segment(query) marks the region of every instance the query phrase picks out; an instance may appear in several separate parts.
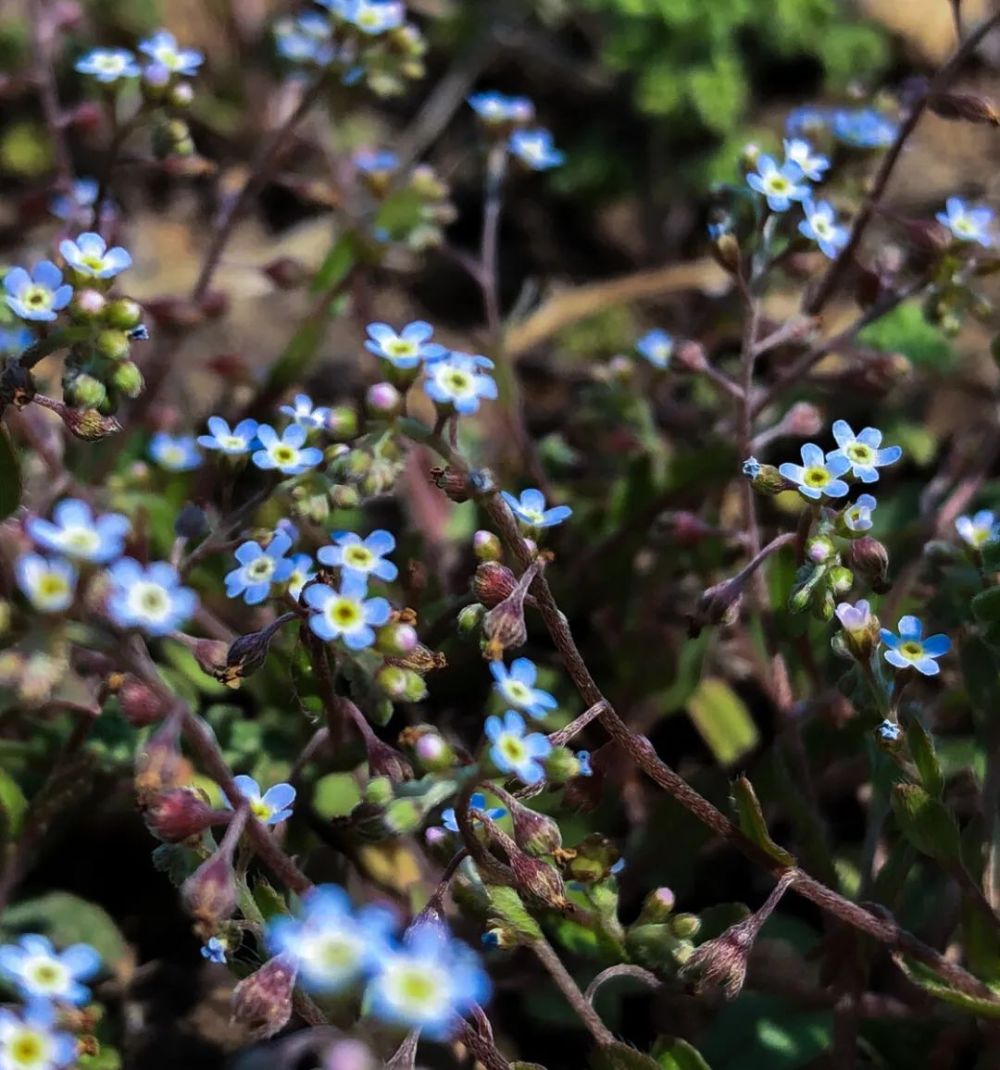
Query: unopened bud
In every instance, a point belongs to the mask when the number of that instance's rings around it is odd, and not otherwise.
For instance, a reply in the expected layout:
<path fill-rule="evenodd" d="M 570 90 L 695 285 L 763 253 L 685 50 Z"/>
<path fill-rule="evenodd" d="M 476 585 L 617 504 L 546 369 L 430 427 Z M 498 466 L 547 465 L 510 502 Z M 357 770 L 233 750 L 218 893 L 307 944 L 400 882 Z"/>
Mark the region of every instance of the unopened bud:
<path fill-rule="evenodd" d="M 697 935 L 701 928 L 701 920 L 697 915 L 690 913 L 681 913 L 672 917 L 669 922 L 670 928 L 674 935 L 681 939 L 691 939 Z"/>
<path fill-rule="evenodd" d="M 192 539 L 199 539 L 208 534 L 209 526 L 205 512 L 200 506 L 189 502 L 182 507 L 174 523 L 174 531 L 179 538 Z"/>
<path fill-rule="evenodd" d="M 496 561 L 485 561 L 477 567 L 471 586 L 473 593 L 479 602 L 488 608 L 493 608 L 510 596 L 517 586 L 517 578 L 510 568 Z"/>
<path fill-rule="evenodd" d="M 613 868 L 621 857 L 620 852 L 612 841 L 597 833 L 589 835 L 575 847 L 575 855 L 567 864 L 566 872 L 569 878 L 589 885 L 603 880 L 611 874 Z"/>
<path fill-rule="evenodd" d="M 796 402 L 788 411 L 782 421 L 783 428 L 789 433 L 798 437 L 810 438 L 819 433 L 822 427 L 822 418 L 819 409 L 813 404 L 806 402 Z"/>
<path fill-rule="evenodd" d="M 565 908 L 568 902 L 564 883 L 559 873 L 554 867 L 519 850 L 514 849 L 509 856 L 509 861 L 517 886 L 526 899 L 543 906 L 560 910 Z"/>
<path fill-rule="evenodd" d="M 486 607 L 477 602 L 463 608 L 459 613 L 456 621 L 459 636 L 465 639 L 476 639 L 481 631 L 482 623 L 486 615 Z"/>
<path fill-rule="evenodd" d="M 887 550 L 883 544 L 871 536 L 865 536 L 850 543 L 848 558 L 852 567 L 871 587 L 875 593 L 885 593 L 889 588 L 887 577 L 889 560 Z"/>
<path fill-rule="evenodd" d="M 178 81 L 171 88 L 168 95 L 168 103 L 175 108 L 180 109 L 185 109 L 190 106 L 194 98 L 194 90 L 190 83 L 183 81 Z"/>
<path fill-rule="evenodd" d="M 383 382 L 372 385 L 367 391 L 365 398 L 366 411 L 372 416 L 382 419 L 390 420 L 400 414 L 403 408 L 403 398 L 400 392 L 391 383 Z"/>
<path fill-rule="evenodd" d="M 978 94 L 957 92 L 934 93 L 927 102 L 931 112 L 945 119 L 1000 126 L 1000 115 L 992 102 L 987 98 Z"/>
<path fill-rule="evenodd" d="M 783 477 L 775 466 L 763 464 L 753 457 L 749 457 L 742 463 L 742 472 L 750 481 L 755 492 L 767 496 L 772 496 L 793 488 L 793 485 Z"/>
<path fill-rule="evenodd" d="M 370 779 L 364 790 L 364 801 L 373 806 L 383 807 L 392 802 L 395 796 L 393 783 L 390 778 L 383 776 L 378 776 Z"/>
<path fill-rule="evenodd" d="M 381 1060 L 377 1059 L 365 1044 L 357 1040 L 348 1038 L 335 1041 L 325 1054 L 323 1065 L 323 1070 L 378 1070 L 382 1064 Z"/>
<path fill-rule="evenodd" d="M 101 355 L 110 360 L 119 361 L 128 357 L 130 349 L 129 339 L 124 331 L 111 329 L 104 329 L 97 334 L 96 346 Z"/>
<path fill-rule="evenodd" d="M 581 767 L 579 758 L 572 750 L 564 746 L 554 746 L 543 760 L 547 781 L 555 786 L 565 783 L 575 777 L 580 775 Z"/>
<path fill-rule="evenodd" d="M 332 408 L 327 423 L 327 431 L 336 438 L 346 440 L 353 438 L 358 433 L 358 417 L 354 409 L 346 406 Z"/>
<path fill-rule="evenodd" d="M 137 365 L 129 360 L 122 360 L 113 368 L 110 378 L 111 384 L 124 395 L 131 399 L 137 398 L 142 392 L 144 385 L 144 379 Z"/>
<path fill-rule="evenodd" d="M 225 665 L 214 673 L 217 679 L 232 688 L 238 687 L 241 681 L 259 670 L 266 661 L 272 639 L 276 633 L 287 621 L 288 617 L 281 617 L 259 631 L 238 637 L 229 648 L 225 660 Z"/>
<path fill-rule="evenodd" d="M 512 798 L 504 798 L 512 819 L 514 838 L 518 845 L 528 853 L 535 856 L 547 856 L 553 854 L 562 847 L 561 831 L 558 824 L 553 819 L 526 806 Z"/>
<path fill-rule="evenodd" d="M 289 1021 L 292 1011 L 293 992 L 297 971 L 292 957 L 280 955 L 271 959 L 256 971 L 238 983 L 232 992 L 231 1003 L 233 1020 L 246 1028 L 254 1039 L 266 1039 L 280 1031 Z"/>
<path fill-rule="evenodd" d="M 97 318 L 104 313 L 107 305 L 107 300 L 104 295 L 95 289 L 88 287 L 76 290 L 70 308 L 70 314 L 74 320 L 88 320 Z"/>
<path fill-rule="evenodd" d="M 134 727 L 145 727 L 162 719 L 169 711 L 170 705 L 167 699 L 135 676 L 127 675 L 118 683 L 117 692 L 119 706 L 124 717 Z"/>
<path fill-rule="evenodd" d="M 854 575 L 849 568 L 838 566 L 831 569 L 828 574 L 828 581 L 830 589 L 835 595 L 842 595 L 850 591 L 854 584 Z"/>
<path fill-rule="evenodd" d="M 247 807 L 243 806 L 232 815 L 228 828 L 218 849 L 183 882 L 180 891 L 181 899 L 185 909 L 195 920 L 198 933 L 205 939 L 213 935 L 220 925 L 235 913 L 238 903 L 238 895 L 233 860 L 235 848 L 243 831 L 249 812 Z"/>
<path fill-rule="evenodd" d="M 677 346 L 673 355 L 673 362 L 674 366 L 696 374 L 704 372 L 708 365 L 704 347 L 696 341 L 686 340 Z"/>
<path fill-rule="evenodd" d="M 178 843 L 198 835 L 211 826 L 228 823 L 232 815 L 230 811 L 222 811 L 211 808 L 197 789 L 185 787 L 172 789 L 154 797 L 145 808 L 143 816 L 147 827 L 154 836 L 167 843 Z"/>
<path fill-rule="evenodd" d="M 407 681 L 406 671 L 395 665 L 384 665 L 375 675 L 374 682 L 379 691 L 388 698 L 394 701 L 402 701 L 406 693 Z"/>
<path fill-rule="evenodd" d="M 142 307 L 134 300 L 127 298 L 119 298 L 108 302 L 104 320 L 111 327 L 126 331 L 132 330 L 141 325 L 143 313 Z"/>
<path fill-rule="evenodd" d="M 689 620 L 689 634 L 693 637 L 698 635 L 704 627 L 722 624 L 727 626 L 735 623 L 738 618 L 745 584 L 745 577 L 737 576 L 717 584 L 703 592 L 695 611 Z"/>
<path fill-rule="evenodd" d="M 415 651 L 419 644 L 419 637 L 415 628 L 408 624 L 397 622 L 388 624 L 377 631 L 376 648 L 380 653 L 397 657 L 402 657 Z"/>
<path fill-rule="evenodd" d="M 672 914 L 675 904 L 675 895 L 669 887 L 660 887 L 649 893 L 645 899 L 638 920 L 637 924 L 657 924 L 665 922 Z"/>
<path fill-rule="evenodd" d="M 725 230 L 714 238 L 710 246 L 711 255 L 723 269 L 731 273 L 736 271 L 739 267 L 741 259 L 741 251 L 737 236 L 730 230 Z"/>
<path fill-rule="evenodd" d="M 64 394 L 68 402 L 72 405 L 78 407 L 99 409 L 107 400 L 107 391 L 103 382 L 88 374 L 83 373 L 74 375 L 68 381 L 64 382 Z"/>
<path fill-rule="evenodd" d="M 833 558 L 836 552 L 832 539 L 824 535 L 815 535 L 806 542 L 806 558 L 815 564 L 821 564 Z"/>
<path fill-rule="evenodd" d="M 481 562 L 488 562 L 492 563 L 500 561 L 503 555 L 502 545 L 498 537 L 492 532 L 480 529 L 476 531 L 473 537 L 473 547 L 476 558 Z"/>
<path fill-rule="evenodd" d="M 433 727 L 426 725 L 417 725 L 406 728 L 400 735 L 399 742 L 411 752 L 423 771 L 428 772 L 442 772 L 453 767 L 457 759 L 454 750 L 444 737 Z"/>
<path fill-rule="evenodd" d="M 146 742 L 136 756 L 135 769 L 135 786 L 140 805 L 144 805 L 147 800 L 167 790 L 184 785 L 190 781 L 192 773 L 190 764 L 182 755 L 179 742 L 180 718 L 176 713 L 161 726 Z"/>

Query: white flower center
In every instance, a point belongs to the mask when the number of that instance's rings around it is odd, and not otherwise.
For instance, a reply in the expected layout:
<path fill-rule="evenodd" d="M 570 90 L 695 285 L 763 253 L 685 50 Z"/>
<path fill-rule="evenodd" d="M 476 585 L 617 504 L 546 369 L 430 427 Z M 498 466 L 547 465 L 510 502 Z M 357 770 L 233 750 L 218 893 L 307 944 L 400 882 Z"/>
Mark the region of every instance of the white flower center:
<path fill-rule="evenodd" d="M 831 480 L 830 474 L 826 468 L 818 466 L 806 468 L 803 475 L 803 481 L 807 486 L 818 489 L 826 486 Z"/>
<path fill-rule="evenodd" d="M 46 1033 L 26 1026 L 18 1026 L 6 1038 L 2 1053 L 5 1057 L 4 1064 L 15 1070 L 43 1070 L 51 1065 L 54 1056 L 52 1041 Z"/>
<path fill-rule="evenodd" d="M 67 988 L 68 973 L 65 967 L 57 960 L 47 957 L 39 957 L 28 962 L 24 968 L 24 972 L 32 987 L 36 992 L 54 995 L 63 991 Z"/>
<path fill-rule="evenodd" d="M 367 571 L 371 569 L 375 562 L 375 556 L 369 549 L 361 545 L 354 544 L 345 548 L 343 555 L 344 564 L 355 569 Z"/>
<path fill-rule="evenodd" d="M 451 997 L 450 979 L 441 968 L 425 963 L 401 962 L 389 967 L 383 975 L 382 988 L 386 1001 L 404 1017 L 419 1020 L 428 1020 L 441 1016 L 448 1007 Z"/>
<path fill-rule="evenodd" d="M 363 609 L 359 602 L 346 598 L 341 597 L 332 599 L 328 605 L 325 612 L 328 622 L 341 631 L 351 631 L 363 624 Z"/>
<path fill-rule="evenodd" d="M 54 298 L 53 292 L 47 287 L 37 284 L 33 284 L 26 287 L 22 293 L 20 299 L 23 305 L 34 311 L 46 311 L 51 308 Z"/>
<path fill-rule="evenodd" d="M 65 550 L 82 554 L 89 554 L 100 547 L 100 536 L 93 528 L 76 527 L 74 528 L 64 528 L 58 538 L 58 544 Z"/>
<path fill-rule="evenodd" d="M 519 705 L 524 705 L 530 703 L 532 698 L 532 693 L 530 688 L 522 682 L 508 679 L 505 684 L 504 689 L 505 695 L 512 704 Z"/>
<path fill-rule="evenodd" d="M 248 578 L 255 582 L 262 582 L 271 578 L 275 568 L 275 562 L 271 557 L 264 555 L 256 559 L 246 566 L 246 573 Z"/>
<path fill-rule="evenodd" d="M 284 443 L 277 443 L 271 449 L 271 455 L 273 459 L 279 467 L 287 467 L 296 463 L 299 455 L 297 448 Z"/>
<path fill-rule="evenodd" d="M 160 622 L 166 619 L 169 614 L 171 606 L 171 599 L 168 591 L 160 585 L 149 581 L 140 581 L 132 586 L 128 594 L 128 603 L 131 610 L 138 616 L 154 622 Z"/>

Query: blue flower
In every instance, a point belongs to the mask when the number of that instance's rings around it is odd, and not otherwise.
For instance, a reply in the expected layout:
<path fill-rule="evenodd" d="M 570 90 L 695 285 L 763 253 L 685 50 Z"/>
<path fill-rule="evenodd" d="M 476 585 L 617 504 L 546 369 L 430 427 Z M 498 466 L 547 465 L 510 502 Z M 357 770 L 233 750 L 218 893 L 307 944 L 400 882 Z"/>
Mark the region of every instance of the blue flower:
<path fill-rule="evenodd" d="M 803 205 L 805 217 L 798 225 L 798 229 L 803 236 L 817 243 L 824 255 L 831 259 L 835 259 L 848 241 L 848 231 L 846 227 L 838 223 L 833 207 L 826 201 L 815 202 L 807 199 Z"/>
<path fill-rule="evenodd" d="M 846 473 L 851 466 L 851 462 L 844 456 L 831 454 L 825 458 L 822 450 L 814 443 L 806 443 L 801 448 L 802 467 L 788 462 L 779 465 L 779 473 L 786 479 L 796 484 L 800 493 L 808 499 L 816 501 L 825 495 L 829 497 L 844 497 L 848 492 L 848 484 L 838 477 Z"/>
<path fill-rule="evenodd" d="M 493 660 L 488 664 L 495 681 L 494 688 L 508 706 L 537 719 L 544 718 L 548 712 L 558 707 L 557 701 L 550 693 L 534 687 L 537 676 L 537 667 L 529 658 L 516 658 L 508 670 L 502 661 Z"/>
<path fill-rule="evenodd" d="M 302 897 L 300 917 L 277 915 L 269 921 L 266 937 L 267 946 L 274 953 L 288 956 L 298 969 L 298 980 L 308 991 L 330 995 L 345 989 L 368 973 L 387 951 L 392 927 L 392 917 L 387 911 L 369 907 L 355 912 L 345 891 L 337 885 L 321 885 L 313 888 Z"/>
<path fill-rule="evenodd" d="M 762 154 L 757 161 L 757 170 L 747 175 L 747 184 L 754 190 L 764 196 L 770 209 L 775 212 L 783 212 L 789 209 L 793 201 L 801 201 L 806 199 L 810 192 L 808 184 L 804 183 L 802 170 L 796 163 L 786 162 L 780 169 L 772 156 Z"/>
<path fill-rule="evenodd" d="M 552 135 L 549 131 L 543 128 L 514 130 L 508 141 L 508 148 L 511 153 L 531 170 L 542 171 L 563 165 L 566 154 L 555 148 Z"/>
<path fill-rule="evenodd" d="M 552 748 L 548 737 L 541 733 L 525 734 L 525 721 L 517 711 L 509 710 L 502 717 L 492 716 L 485 721 L 485 732 L 492 745 L 489 750 L 492 761 L 501 772 L 516 774 L 526 785 L 536 784 L 544 778 L 544 769 L 538 760 L 547 756 Z"/>
<path fill-rule="evenodd" d="M 893 743 L 899 740 L 901 732 L 899 724 L 885 718 L 877 728 L 877 733 L 882 742 Z"/>
<path fill-rule="evenodd" d="M 975 549 L 979 549 L 987 543 L 995 541 L 1000 537 L 1000 526 L 994 513 L 990 510 L 981 510 L 971 517 L 966 515 L 958 518 L 955 522 L 955 527 L 959 536 L 966 544 Z"/>
<path fill-rule="evenodd" d="M 416 1030 L 434 1039 L 445 1040 L 454 1033 L 460 1017 L 490 997 L 490 982 L 475 953 L 464 944 L 455 939 L 441 922 L 420 922 L 410 928 L 401 943 L 380 955 L 377 962 L 378 970 L 366 989 L 365 1004 L 376 1018 L 408 1030 Z"/>
<path fill-rule="evenodd" d="M 5 1070 L 59 1070 L 75 1064 L 77 1059 L 77 1045 L 75 1037 L 69 1033 L 56 1030 L 56 1006 L 47 1000 L 32 1000 L 17 1012 L 0 1007 L 0 1066 Z"/>
<path fill-rule="evenodd" d="M 396 0 L 348 0 L 343 9 L 342 16 L 345 20 L 367 35 L 380 35 L 402 25 L 405 19 L 405 8 L 403 3 Z"/>
<path fill-rule="evenodd" d="M 863 599 L 854 604 L 842 602 L 836 606 L 835 613 L 844 631 L 856 635 L 863 635 L 867 633 L 871 625 L 872 620 L 869 601 Z"/>
<path fill-rule="evenodd" d="M 23 325 L 8 327 L 0 327 L 0 357 L 17 357 L 35 342 L 35 336 L 31 329 Z"/>
<path fill-rule="evenodd" d="M 830 168 L 830 162 L 828 158 L 819 154 L 815 154 L 809 142 L 799 138 L 783 140 L 786 160 L 798 166 L 805 177 L 813 181 L 821 181 L 823 174 Z"/>
<path fill-rule="evenodd" d="M 836 109 L 830 117 L 830 126 L 835 137 L 843 143 L 858 148 L 871 149 L 888 147 L 895 139 L 899 130 L 899 123 L 870 108 L 859 109 Z"/>
<path fill-rule="evenodd" d="M 841 515 L 844 525 L 850 533 L 859 534 L 869 531 L 872 526 L 871 512 L 877 507 L 877 500 L 870 494 L 862 494 L 853 505 L 846 507 Z"/>
<path fill-rule="evenodd" d="M 439 404 L 452 406 L 459 414 L 467 415 L 478 411 L 481 399 L 496 399 L 497 387 L 492 377 L 482 373 L 482 369 L 493 369 L 493 362 L 484 356 L 450 351 L 443 356 L 429 361 L 426 365 L 425 393 Z"/>
<path fill-rule="evenodd" d="M 293 405 L 282 405 L 279 410 L 282 414 L 290 416 L 298 425 L 308 430 L 319 430 L 327 427 L 331 413 L 330 407 L 315 407 L 311 398 L 303 393 L 295 396 Z"/>
<path fill-rule="evenodd" d="M 501 125 L 509 123 L 529 123 L 534 117 L 534 105 L 528 98 L 519 96 L 513 97 L 494 91 L 487 91 L 471 95 L 466 100 L 478 117 L 488 126 Z"/>
<path fill-rule="evenodd" d="M 25 320 L 51 322 L 57 318 L 57 312 L 64 308 L 72 298 L 73 287 L 63 283 L 63 274 L 51 261 L 43 260 L 36 264 L 31 273 L 21 267 L 14 267 L 6 273 L 3 280 L 7 304 L 15 314 Z"/>
<path fill-rule="evenodd" d="M 759 476 L 762 470 L 762 466 L 757 458 L 750 456 L 743 461 L 741 465 L 742 474 L 748 479 L 753 480 Z"/>
<path fill-rule="evenodd" d="M 203 61 L 203 55 L 199 51 L 179 48 L 174 35 L 165 30 L 161 30 L 139 44 L 139 50 L 149 57 L 158 65 L 174 75 L 191 76 L 196 74 Z"/>
<path fill-rule="evenodd" d="M 353 160 L 358 171 L 364 174 L 391 174 L 399 168 L 399 159 L 397 154 L 391 150 L 379 149 L 362 149 L 355 153 Z"/>
<path fill-rule="evenodd" d="M 935 676 L 941 671 L 936 659 L 948 653 L 952 646 L 950 638 L 941 632 L 923 639 L 923 626 L 921 621 L 913 616 L 903 616 L 898 623 L 898 636 L 887 629 L 881 629 L 881 637 L 887 648 L 883 654 L 888 663 L 899 669 L 914 668 L 924 676 Z"/>
<path fill-rule="evenodd" d="M 103 83 L 112 83 L 122 78 L 138 77 L 141 71 L 133 53 L 124 48 L 96 48 L 77 60 L 75 67 L 76 71 L 90 76 Z"/>
<path fill-rule="evenodd" d="M 174 436 L 165 432 L 157 432 L 151 439 L 149 447 L 149 456 L 161 467 L 168 471 L 177 472 L 189 471 L 198 468 L 202 462 L 195 437 L 186 435 Z"/>
<path fill-rule="evenodd" d="M 293 541 L 285 533 L 276 533 L 265 550 L 255 541 L 246 541 L 234 552 L 239 567 L 226 574 L 225 581 L 227 598 L 242 597 L 247 605 L 256 605 L 265 600 L 270 593 L 272 585 L 285 582 L 291 575 L 294 569 L 293 561 L 285 557 Z"/>
<path fill-rule="evenodd" d="M 198 598 L 194 591 L 184 586 L 176 569 L 167 562 L 154 562 L 144 566 L 134 559 L 126 557 L 114 564 L 108 571 L 111 587 L 107 602 L 107 611 L 114 623 L 122 628 L 136 628 L 152 636 L 163 636 L 177 629 L 194 615 L 198 607 Z"/>
<path fill-rule="evenodd" d="M 108 279 L 127 269 L 132 263 L 131 255 L 123 248 L 117 246 L 109 249 L 104 238 L 94 232 L 86 232 L 79 235 L 75 242 L 68 239 L 63 240 L 59 247 L 60 252 L 69 267 L 73 268 L 78 274 L 89 278 Z"/>
<path fill-rule="evenodd" d="M 132 527 L 126 516 L 116 513 L 96 515 L 88 503 L 77 499 L 64 499 L 53 508 L 53 522 L 40 517 L 31 517 L 25 524 L 26 532 L 39 546 L 80 560 L 104 564 L 121 555 L 124 549 L 124 539 Z"/>
<path fill-rule="evenodd" d="M 15 574 L 18 585 L 34 608 L 42 612 L 57 613 L 64 611 L 72 604 L 75 594 L 78 575 L 74 565 L 62 558 L 47 558 L 38 554 L 28 553 L 20 556 L 16 561 Z"/>
<path fill-rule="evenodd" d="M 321 584 L 312 584 L 304 591 L 304 601 L 311 611 L 308 624 L 315 635 L 327 641 L 340 639 L 350 650 L 359 650 L 371 646 L 375 640 L 374 626 L 387 624 L 391 614 L 391 607 L 386 599 L 379 597 L 366 599 L 367 585 L 365 575 L 351 571 L 344 571 L 339 591 Z"/>
<path fill-rule="evenodd" d="M 244 419 L 232 429 L 227 421 L 218 416 L 211 416 L 206 423 L 211 434 L 200 435 L 197 439 L 197 443 L 207 449 L 218 451 L 228 455 L 242 455 L 249 451 L 256 437 L 258 426 L 257 420 Z"/>
<path fill-rule="evenodd" d="M 71 222 L 84 215 L 89 215 L 96 201 L 99 191 L 99 184 L 94 178 L 80 178 L 74 180 L 71 185 L 69 194 L 57 193 L 50 199 L 49 208 L 53 215 L 67 222 Z"/>
<path fill-rule="evenodd" d="M 291 558 L 293 569 L 287 579 L 287 589 L 290 596 L 297 601 L 300 597 L 303 589 L 315 576 L 313 559 L 306 553 L 298 553 Z"/>
<path fill-rule="evenodd" d="M 217 964 L 225 964 L 227 960 L 228 946 L 226 942 L 217 936 L 213 936 L 201 947 L 200 952 L 201 956 L 208 961 Z"/>
<path fill-rule="evenodd" d="M 373 532 L 365 539 L 352 532 L 338 532 L 330 534 L 335 545 L 322 547 L 317 552 L 317 558 L 323 565 L 340 568 L 344 574 L 353 573 L 367 579 L 370 575 L 389 583 L 397 577 L 398 569 L 391 561 L 385 560 L 385 556 L 393 551 L 396 545 L 394 537 L 387 531 L 380 529 Z"/>
<path fill-rule="evenodd" d="M 12 984 L 22 1000 L 51 1000 L 81 1005 L 89 999 L 91 990 L 82 983 L 94 976 L 100 968 L 101 958 L 97 951 L 88 944 L 78 943 L 58 953 L 48 938 L 35 934 L 25 934 L 14 944 L 0 946 L 0 976 Z"/>
<path fill-rule="evenodd" d="M 296 63 L 314 63 L 320 66 L 328 65 L 334 59 L 334 50 L 331 43 L 332 29 L 329 19 L 314 12 L 305 12 L 294 18 L 281 18 L 275 25 L 274 30 L 278 52 L 284 58 Z"/>
<path fill-rule="evenodd" d="M 827 128 L 830 116 L 829 109 L 812 106 L 803 106 L 793 110 L 787 117 L 785 127 L 786 133 L 792 137 L 821 133 Z"/>
<path fill-rule="evenodd" d="M 955 239 L 965 242 L 974 242 L 985 247 L 993 246 L 993 237 L 990 231 L 994 216 L 992 210 L 984 206 L 968 206 L 960 198 L 952 196 L 946 199 L 946 211 L 937 213 L 935 218 L 948 228 Z"/>
<path fill-rule="evenodd" d="M 586 750 L 580 750 L 576 752 L 576 757 L 579 767 L 578 776 L 589 777 L 593 775 L 593 771 L 590 752 Z"/>
<path fill-rule="evenodd" d="M 649 363 L 660 369 L 668 368 L 674 349 L 674 340 L 670 334 L 660 329 L 652 329 L 636 342 L 636 349 Z"/>
<path fill-rule="evenodd" d="M 469 804 L 470 810 L 484 812 L 492 821 L 498 821 L 507 815 L 507 810 L 503 807 L 488 808 L 485 795 L 480 792 L 474 792 L 471 797 Z M 455 833 L 460 832 L 454 807 L 449 807 L 442 811 L 442 824 L 445 829 Z"/>
<path fill-rule="evenodd" d="M 541 491 L 535 488 L 530 488 L 523 491 L 519 499 L 506 491 L 500 492 L 503 499 L 520 522 L 529 527 L 536 528 L 546 528 L 560 524 L 572 515 L 572 509 L 567 506 L 557 506 L 547 509 L 544 496 Z"/>
<path fill-rule="evenodd" d="M 876 482 L 879 478 L 878 468 L 895 463 L 903 454 L 900 446 L 881 448 L 882 432 L 874 428 L 866 427 L 856 437 L 850 426 L 843 419 L 833 423 L 832 432 L 839 448 L 828 455 L 827 460 L 840 459 L 846 460 L 854 475 L 864 483 Z"/>
<path fill-rule="evenodd" d="M 234 776 L 234 784 L 241 795 L 248 801 L 251 814 L 266 825 L 277 825 L 288 819 L 292 814 L 292 807 L 297 794 L 295 788 L 287 783 L 281 783 L 271 786 L 263 795 L 257 780 L 247 775 Z M 224 798 L 225 807 L 231 810 L 231 802 Z"/>
<path fill-rule="evenodd" d="M 434 329 L 430 324 L 423 321 L 414 321 L 407 325 L 398 333 L 388 324 L 378 322 L 369 324 L 366 330 L 369 338 L 364 344 L 366 349 L 377 356 L 387 360 L 395 367 L 401 369 L 408 369 L 416 367 L 424 360 L 436 359 L 445 356 L 448 352 L 445 347 L 429 341 L 433 334 Z"/>
<path fill-rule="evenodd" d="M 284 429 L 280 437 L 273 427 L 267 424 L 258 425 L 257 438 L 261 448 L 252 454 L 252 461 L 257 467 L 266 470 L 276 469 L 284 475 L 298 475 L 321 463 L 323 456 L 322 451 L 315 447 L 302 448 L 308 434 L 301 425 L 294 423 Z"/>

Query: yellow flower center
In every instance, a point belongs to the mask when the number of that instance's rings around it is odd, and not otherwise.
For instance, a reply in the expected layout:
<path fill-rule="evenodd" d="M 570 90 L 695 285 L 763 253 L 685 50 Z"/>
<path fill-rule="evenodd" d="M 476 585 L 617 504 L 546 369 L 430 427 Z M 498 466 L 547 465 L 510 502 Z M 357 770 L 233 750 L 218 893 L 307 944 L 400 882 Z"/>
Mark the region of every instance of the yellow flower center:
<path fill-rule="evenodd" d="M 806 469 L 804 474 L 803 481 L 809 486 L 817 489 L 826 486 L 830 481 L 830 475 L 826 468 L 815 466 Z"/>
<path fill-rule="evenodd" d="M 279 445 L 274 448 L 272 455 L 275 461 L 281 466 L 286 466 L 294 463 L 297 457 L 297 450 L 291 446 L 283 445 Z"/>
<path fill-rule="evenodd" d="M 344 563 L 358 569 L 367 569 L 372 565 L 374 558 L 372 552 L 363 546 L 357 545 L 352 545 L 347 548 L 344 553 Z"/>

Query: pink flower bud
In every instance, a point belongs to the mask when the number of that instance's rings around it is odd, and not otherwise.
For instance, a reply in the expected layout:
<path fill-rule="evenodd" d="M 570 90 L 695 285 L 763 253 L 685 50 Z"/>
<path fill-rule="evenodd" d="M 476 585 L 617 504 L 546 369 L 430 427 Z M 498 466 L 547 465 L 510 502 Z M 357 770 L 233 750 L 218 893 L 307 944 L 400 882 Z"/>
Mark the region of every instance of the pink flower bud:
<path fill-rule="evenodd" d="M 277 956 L 267 962 L 255 972 L 239 982 L 233 991 L 231 1003 L 234 1021 L 244 1026 L 254 1039 L 266 1039 L 280 1031 L 289 1021 L 292 1011 L 292 998 L 296 975 L 296 969 L 292 960 L 285 956 Z"/>

